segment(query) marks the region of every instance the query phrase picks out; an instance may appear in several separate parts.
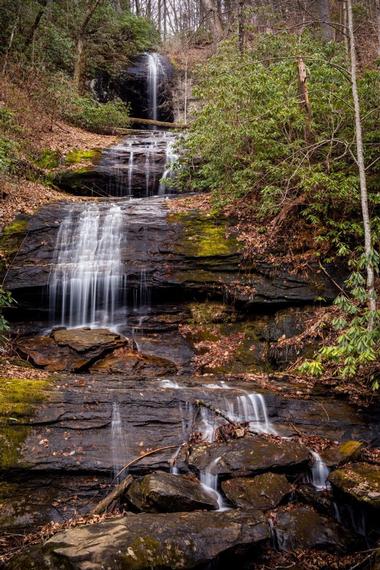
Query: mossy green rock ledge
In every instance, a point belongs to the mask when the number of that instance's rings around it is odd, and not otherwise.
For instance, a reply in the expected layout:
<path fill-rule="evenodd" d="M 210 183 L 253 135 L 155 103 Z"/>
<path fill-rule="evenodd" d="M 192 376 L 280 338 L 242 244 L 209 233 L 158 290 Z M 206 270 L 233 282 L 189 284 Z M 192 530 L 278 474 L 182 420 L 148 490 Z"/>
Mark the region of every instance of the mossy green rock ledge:
<path fill-rule="evenodd" d="M 270 538 L 269 526 L 262 513 L 253 510 L 248 514 L 237 511 L 221 512 L 205 512 L 199 511 L 190 513 L 150 514 L 129 514 L 111 521 L 87 526 L 72 528 L 56 535 L 42 545 L 36 546 L 14 558 L 8 565 L 9 570 L 31 569 L 48 570 L 102 570 L 106 569 L 119 570 L 146 570 L 155 568 L 188 569 L 206 565 L 216 559 L 227 557 L 226 563 L 238 563 L 238 554 L 247 547 L 253 547 Z"/>
<path fill-rule="evenodd" d="M 334 471 L 330 474 L 329 479 L 333 486 L 350 497 L 351 499 L 371 508 L 380 510 L 380 466 L 366 463 L 354 463 Z"/>

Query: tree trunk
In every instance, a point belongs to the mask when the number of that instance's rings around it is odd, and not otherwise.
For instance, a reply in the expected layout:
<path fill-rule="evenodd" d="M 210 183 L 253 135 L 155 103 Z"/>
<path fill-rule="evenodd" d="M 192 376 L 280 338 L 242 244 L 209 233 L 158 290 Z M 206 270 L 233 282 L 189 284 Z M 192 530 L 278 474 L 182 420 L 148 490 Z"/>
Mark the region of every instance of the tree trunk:
<path fill-rule="evenodd" d="M 210 26 L 210 30 L 212 34 L 214 40 L 217 41 L 222 37 L 223 33 L 223 26 L 220 18 L 218 12 L 217 7 L 214 2 L 214 0 L 201 0 L 201 2 L 205 15 L 209 22 Z"/>
<path fill-rule="evenodd" d="M 27 47 L 34 42 L 35 36 L 41 20 L 45 12 L 50 0 L 43 0 L 43 1 L 34 21 L 30 31 L 25 41 L 25 47 Z"/>
<path fill-rule="evenodd" d="M 305 114 L 305 126 L 304 130 L 305 136 L 305 141 L 310 142 L 312 138 L 312 129 L 311 125 L 312 121 L 312 114 L 311 107 L 308 90 L 307 81 L 307 70 L 304 62 L 302 57 L 299 57 L 298 62 L 298 79 L 300 96 L 301 106 Z"/>
<path fill-rule="evenodd" d="M 244 4 L 244 0 L 238 0 L 238 45 L 240 53 L 242 54 L 244 53 L 245 33 L 245 19 Z"/>
<path fill-rule="evenodd" d="M 329 0 L 318 0 L 319 17 L 320 19 L 323 38 L 327 41 L 334 41 L 334 30 L 331 25 L 331 17 Z"/>
<path fill-rule="evenodd" d="M 74 64 L 74 75 L 73 77 L 75 89 L 79 92 L 81 82 L 82 72 L 83 49 L 84 47 L 83 36 L 78 36 L 76 44 L 76 52 Z"/>
<path fill-rule="evenodd" d="M 380 0 L 376 0 L 376 19 L 377 31 L 378 43 L 377 50 L 378 58 L 380 58 Z"/>
<path fill-rule="evenodd" d="M 84 48 L 85 36 L 88 26 L 91 20 L 94 15 L 96 10 L 99 6 L 104 0 L 92 0 L 89 4 L 84 18 L 81 24 L 77 34 L 76 43 L 76 49 L 74 65 L 74 77 L 73 75 L 74 86 L 77 91 L 81 90 L 80 89 L 82 75 L 83 61 Z"/>
<path fill-rule="evenodd" d="M 366 259 L 368 307 L 371 313 L 368 325 L 369 330 L 373 330 L 374 322 L 374 314 L 376 310 L 375 274 L 372 259 L 372 241 L 371 222 L 369 214 L 367 186 L 365 167 L 362 130 L 361 113 L 357 84 L 357 67 L 353 19 L 352 0 L 347 0 L 347 9 L 348 29 L 350 41 L 350 53 L 351 73 L 352 95 L 354 104 L 355 128 L 357 155 L 357 161 L 359 173 L 362 215 L 364 231 L 364 247 Z"/>
<path fill-rule="evenodd" d="M 6 70 L 8 63 L 10 52 L 11 52 L 15 36 L 19 22 L 20 16 L 20 4 L 19 2 L 17 9 L 17 11 L 15 19 L 14 24 L 11 31 L 9 40 L 5 55 L 3 64 L 2 73 L 4 75 L 6 74 Z"/>

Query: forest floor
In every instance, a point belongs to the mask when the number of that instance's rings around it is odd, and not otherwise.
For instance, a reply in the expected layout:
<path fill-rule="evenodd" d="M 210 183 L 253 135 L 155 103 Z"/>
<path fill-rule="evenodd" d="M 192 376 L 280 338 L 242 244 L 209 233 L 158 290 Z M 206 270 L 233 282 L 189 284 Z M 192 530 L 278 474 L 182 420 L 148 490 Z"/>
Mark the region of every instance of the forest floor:
<path fill-rule="evenodd" d="M 77 201 L 79 198 L 57 190 L 40 180 L 32 180 L 19 176 L 2 176 L 0 180 L 0 228 L 10 223 L 17 214 L 24 214 L 31 215 L 39 208 L 49 202 L 62 200 L 69 201 Z M 120 138 L 115 136 L 95 134 L 59 121 L 56 121 L 49 128 L 45 123 L 44 128 L 39 130 L 38 137 L 35 142 L 36 147 L 42 152 L 47 151 L 55 152 L 64 157 L 68 152 L 79 149 L 84 150 L 100 149 L 116 143 Z"/>

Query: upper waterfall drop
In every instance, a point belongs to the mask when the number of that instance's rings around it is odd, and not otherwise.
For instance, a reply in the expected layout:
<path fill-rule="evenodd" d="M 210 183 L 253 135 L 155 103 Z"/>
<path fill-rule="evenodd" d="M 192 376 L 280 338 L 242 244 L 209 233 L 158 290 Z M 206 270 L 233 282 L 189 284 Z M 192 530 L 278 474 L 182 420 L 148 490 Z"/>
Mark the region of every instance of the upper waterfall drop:
<path fill-rule="evenodd" d="M 150 118 L 157 121 L 159 117 L 160 93 L 160 86 L 165 74 L 165 70 L 161 60 L 160 54 L 156 53 L 146 53 L 148 70 L 147 77 L 147 88 L 148 110 Z"/>

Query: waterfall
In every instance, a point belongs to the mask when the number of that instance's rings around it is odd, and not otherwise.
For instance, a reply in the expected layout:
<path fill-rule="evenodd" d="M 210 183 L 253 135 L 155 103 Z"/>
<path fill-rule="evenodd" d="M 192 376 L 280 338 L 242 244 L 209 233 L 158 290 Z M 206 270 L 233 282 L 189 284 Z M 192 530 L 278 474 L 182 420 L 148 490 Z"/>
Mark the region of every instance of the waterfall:
<path fill-rule="evenodd" d="M 263 394 L 251 393 L 246 393 L 246 394 L 239 396 L 234 400 L 226 400 L 226 409 L 229 416 L 233 421 L 241 423 L 248 423 L 251 429 L 259 433 L 264 433 L 276 435 L 276 431 L 271 424 L 269 420 L 265 400 Z"/>
<path fill-rule="evenodd" d="M 148 76 L 147 80 L 148 92 L 149 114 L 151 119 L 156 120 L 158 119 L 158 111 L 159 105 L 158 101 L 159 95 L 159 86 L 164 70 L 161 62 L 160 55 L 156 53 L 148 53 L 147 56 Z"/>
<path fill-rule="evenodd" d="M 310 452 L 313 458 L 313 463 L 311 471 L 311 482 L 314 487 L 319 491 L 326 490 L 329 486 L 327 479 L 329 474 L 329 469 L 321 457 L 318 453 L 311 450 Z"/>
<path fill-rule="evenodd" d="M 222 405 L 215 405 L 228 416 L 233 421 L 237 423 L 246 424 L 255 432 L 276 435 L 277 433 L 269 419 L 264 396 L 262 394 L 250 393 L 245 394 L 224 399 Z M 205 407 L 198 408 L 189 402 L 180 404 L 180 414 L 182 425 L 182 431 L 183 441 L 186 441 L 191 433 L 195 432 L 200 434 L 202 440 L 211 443 L 216 441 L 217 429 L 227 423 L 224 419 Z M 175 389 L 179 389 L 180 385 L 174 382 L 166 380 L 161 380 L 161 386 L 165 388 Z"/>
<path fill-rule="evenodd" d="M 115 313 L 121 302 L 121 290 L 124 279 L 121 257 L 121 243 L 123 224 L 122 208 L 114 203 L 103 205 L 92 203 L 84 205 L 71 207 L 63 221 L 59 230 L 56 243 L 56 264 L 50 276 L 49 282 L 50 304 L 51 311 L 56 317 L 57 309 L 61 311 L 60 325 L 70 327 L 104 325 L 113 326 L 115 319 Z"/>
<path fill-rule="evenodd" d="M 218 510 L 226 510 L 227 508 L 223 497 L 218 490 L 218 475 L 213 473 L 214 469 L 218 463 L 221 459 L 221 457 L 217 457 L 216 459 L 211 462 L 209 466 L 200 472 L 200 481 L 205 490 L 212 496 L 217 499 L 218 506 Z"/>
<path fill-rule="evenodd" d="M 168 182 L 173 174 L 174 166 L 180 156 L 175 152 L 175 140 L 169 140 L 167 144 L 166 151 L 166 159 L 165 170 L 161 178 L 159 188 L 159 195 L 164 194 L 168 188 Z"/>
<path fill-rule="evenodd" d="M 127 443 L 125 433 L 123 429 L 122 421 L 120 411 L 120 407 L 118 403 L 114 401 L 112 409 L 111 430 L 111 443 L 114 478 L 124 466 L 127 460 Z"/>

